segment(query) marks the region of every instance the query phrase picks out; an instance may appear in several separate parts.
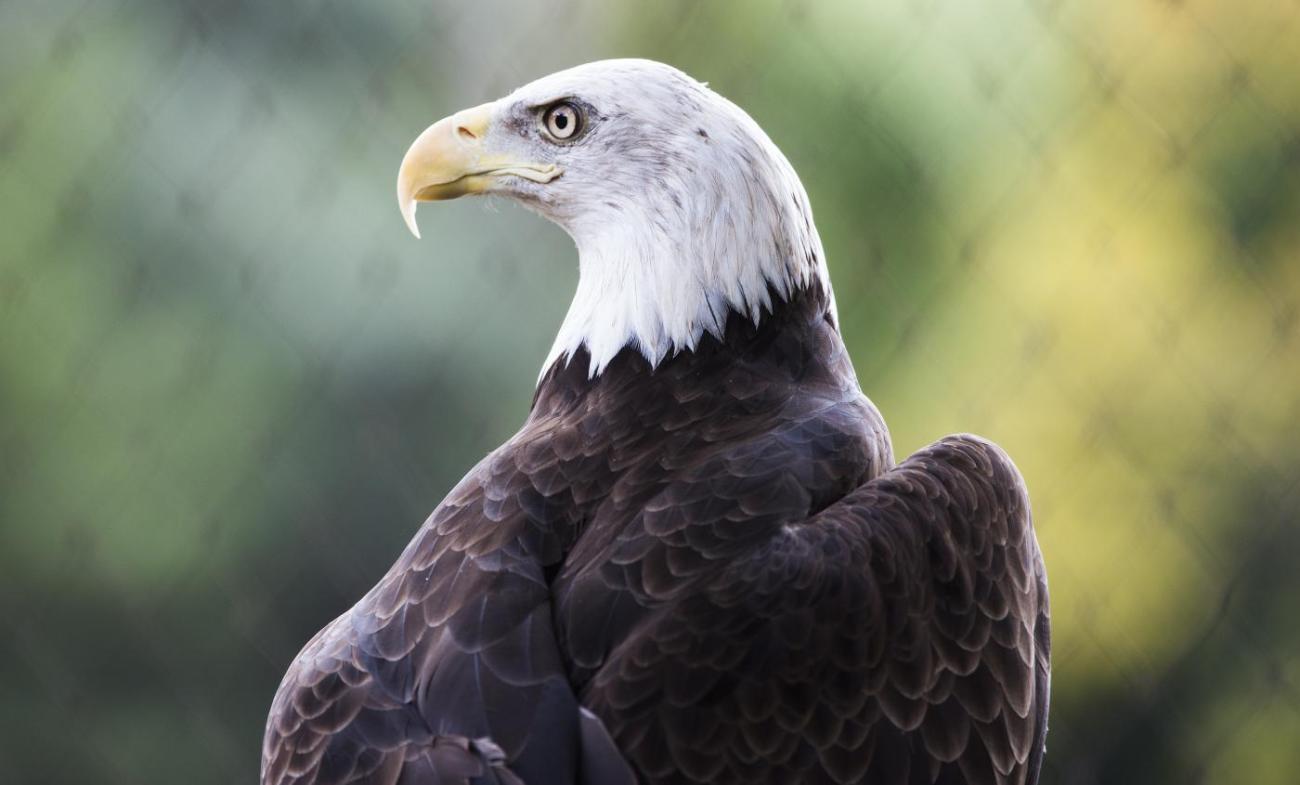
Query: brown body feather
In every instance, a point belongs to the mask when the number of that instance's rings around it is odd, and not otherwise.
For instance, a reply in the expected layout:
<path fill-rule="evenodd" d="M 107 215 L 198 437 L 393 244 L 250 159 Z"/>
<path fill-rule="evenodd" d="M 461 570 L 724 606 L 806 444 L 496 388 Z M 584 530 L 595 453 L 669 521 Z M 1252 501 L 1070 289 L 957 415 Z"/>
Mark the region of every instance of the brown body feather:
<path fill-rule="evenodd" d="M 779 304 L 756 325 L 733 313 L 724 337 L 651 366 L 629 348 L 592 380 L 583 353 L 547 371 L 523 429 L 471 471 L 436 510 L 379 585 L 308 644 L 286 676 L 271 710 L 264 746 L 264 785 L 367 783 L 616 783 L 645 783 L 949 783 L 1034 785 L 1046 732 L 1049 673 L 1048 594 L 1024 486 L 1013 464 L 998 447 L 968 435 L 944 439 L 895 466 L 884 420 L 862 394 L 822 292 L 814 286 Z"/>

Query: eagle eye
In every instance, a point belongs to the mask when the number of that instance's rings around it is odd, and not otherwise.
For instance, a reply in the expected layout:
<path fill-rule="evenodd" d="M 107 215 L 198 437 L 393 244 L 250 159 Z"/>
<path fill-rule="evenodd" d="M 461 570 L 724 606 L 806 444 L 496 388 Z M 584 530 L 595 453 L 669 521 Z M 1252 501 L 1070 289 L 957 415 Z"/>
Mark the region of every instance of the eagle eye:
<path fill-rule="evenodd" d="M 558 141 L 565 141 L 573 139 L 582 130 L 583 120 L 582 114 L 574 104 L 567 102 L 560 102 L 548 107 L 543 116 L 543 125 L 548 135 Z"/>

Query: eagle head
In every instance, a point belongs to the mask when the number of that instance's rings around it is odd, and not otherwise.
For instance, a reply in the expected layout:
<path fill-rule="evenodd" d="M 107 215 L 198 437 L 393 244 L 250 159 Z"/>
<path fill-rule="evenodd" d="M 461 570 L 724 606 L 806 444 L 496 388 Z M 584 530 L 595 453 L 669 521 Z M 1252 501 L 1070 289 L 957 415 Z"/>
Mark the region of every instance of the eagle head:
<path fill-rule="evenodd" d="M 731 311 L 759 322 L 774 296 L 783 299 L 812 286 L 821 286 L 829 311 L 834 308 L 821 244 L 813 223 L 807 194 L 788 161 L 751 117 L 734 104 L 677 69 L 653 61 L 625 59 L 589 63 L 539 79 L 498 100 L 461 111 L 431 125 L 412 144 L 399 167 L 397 193 L 400 210 L 417 238 L 416 203 L 491 193 L 514 199 L 566 229 L 579 251 L 579 282 L 574 299 L 542 372 L 585 347 L 590 356 L 589 375 L 598 375 L 620 350 L 631 346 L 653 366 L 677 352 L 694 349 L 706 332 L 720 338 Z"/>

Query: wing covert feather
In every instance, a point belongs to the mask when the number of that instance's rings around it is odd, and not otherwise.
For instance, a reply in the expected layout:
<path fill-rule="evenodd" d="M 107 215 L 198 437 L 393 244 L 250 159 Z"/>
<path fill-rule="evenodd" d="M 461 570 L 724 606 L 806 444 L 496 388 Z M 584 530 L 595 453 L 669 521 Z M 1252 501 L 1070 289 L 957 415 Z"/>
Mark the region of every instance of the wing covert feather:
<path fill-rule="evenodd" d="M 997 446 L 973 436 L 944 438 L 812 516 L 786 523 L 749 557 L 737 560 L 653 612 L 611 655 L 583 693 L 584 702 L 604 719 L 629 757 L 653 783 L 952 783 L 1033 785 L 1038 779 L 1048 699 L 1048 606 L 1044 573 L 1022 479 L 1009 459 Z"/>
<path fill-rule="evenodd" d="M 517 466 L 527 459 L 536 477 L 548 477 L 545 454 L 556 464 L 556 454 L 540 448 L 517 450 L 510 442 L 474 469 L 435 511 L 388 574 L 368 595 L 309 642 L 288 672 L 273 704 L 264 742 L 264 785 L 372 783 L 516 783 L 526 773 L 530 785 L 573 782 L 579 762 L 579 708 L 566 677 L 551 622 L 550 591 L 543 571 L 562 560 L 573 533 L 563 513 L 573 505 L 551 497 Z"/>

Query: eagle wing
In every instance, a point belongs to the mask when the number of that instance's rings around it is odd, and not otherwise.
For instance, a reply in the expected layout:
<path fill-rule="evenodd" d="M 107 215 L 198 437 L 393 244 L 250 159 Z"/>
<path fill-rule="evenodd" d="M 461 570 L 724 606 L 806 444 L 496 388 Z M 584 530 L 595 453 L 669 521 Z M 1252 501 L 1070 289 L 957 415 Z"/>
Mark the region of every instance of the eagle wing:
<path fill-rule="evenodd" d="M 1009 458 L 996 446 L 973 436 L 944 438 L 807 518 L 783 524 L 760 545 L 649 613 L 611 653 L 583 691 L 583 702 L 602 718 L 629 759 L 652 783 L 937 783 L 1034 785 L 1037 781 L 1045 737 L 1049 687 L 1049 626 L 1047 586 L 1022 479 Z"/>
<path fill-rule="evenodd" d="M 554 446 L 532 449 L 510 442 L 475 468 L 435 511 L 388 574 L 369 594 L 310 641 L 290 668 L 273 703 L 264 739 L 262 777 L 263 785 L 341 785 L 348 783 L 447 785 L 471 782 L 540 785 L 578 782 L 586 771 L 602 772 L 602 782 L 630 782 L 630 773 L 597 718 L 581 712 L 566 677 L 552 628 L 547 572 L 558 567 L 575 532 L 563 512 L 573 506 L 554 496 L 568 492 Z"/>

